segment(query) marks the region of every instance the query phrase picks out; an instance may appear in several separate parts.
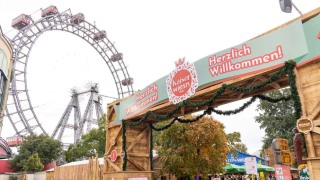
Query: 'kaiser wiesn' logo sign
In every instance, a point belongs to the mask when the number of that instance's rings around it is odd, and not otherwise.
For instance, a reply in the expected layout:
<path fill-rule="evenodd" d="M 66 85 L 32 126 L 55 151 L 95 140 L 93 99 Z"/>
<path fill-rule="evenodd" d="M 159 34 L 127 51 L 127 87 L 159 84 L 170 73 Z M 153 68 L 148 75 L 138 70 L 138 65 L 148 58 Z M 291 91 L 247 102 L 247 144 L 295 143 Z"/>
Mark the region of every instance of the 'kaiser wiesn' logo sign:
<path fill-rule="evenodd" d="M 186 63 L 184 57 L 183 59 L 179 59 L 175 64 L 176 65 L 176 69 L 169 74 L 166 80 L 168 97 L 169 97 L 169 101 L 173 103 L 174 104 L 176 104 L 190 97 L 194 94 L 197 87 L 198 87 L 198 83 L 196 71 L 194 65 L 187 62 Z"/>

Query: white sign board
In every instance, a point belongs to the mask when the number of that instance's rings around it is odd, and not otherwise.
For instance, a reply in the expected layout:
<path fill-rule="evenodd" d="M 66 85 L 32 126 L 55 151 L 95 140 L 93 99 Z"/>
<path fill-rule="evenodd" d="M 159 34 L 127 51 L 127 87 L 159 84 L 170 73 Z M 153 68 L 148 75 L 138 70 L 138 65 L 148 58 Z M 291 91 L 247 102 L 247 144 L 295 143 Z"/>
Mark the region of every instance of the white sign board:
<path fill-rule="evenodd" d="M 128 178 L 128 180 L 148 180 L 148 178 L 146 177 L 130 177 L 132 178 Z"/>
<path fill-rule="evenodd" d="M 246 174 L 253 174 L 257 175 L 258 174 L 257 171 L 257 167 L 256 158 L 254 157 L 246 157 L 245 160 Z"/>

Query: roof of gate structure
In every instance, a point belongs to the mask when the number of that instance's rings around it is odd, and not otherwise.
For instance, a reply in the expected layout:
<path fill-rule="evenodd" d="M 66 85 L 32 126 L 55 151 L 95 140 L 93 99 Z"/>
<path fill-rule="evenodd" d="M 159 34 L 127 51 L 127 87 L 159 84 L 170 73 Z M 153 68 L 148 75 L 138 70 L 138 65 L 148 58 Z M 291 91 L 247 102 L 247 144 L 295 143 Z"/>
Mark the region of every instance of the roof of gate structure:
<path fill-rule="evenodd" d="M 233 85 L 239 87 L 249 87 L 267 80 L 268 79 L 277 72 L 283 67 L 283 63 L 278 65 L 258 71 L 245 73 L 245 75 L 239 76 L 235 76 L 225 79 L 214 84 L 210 84 L 198 89 L 195 94 L 188 98 L 188 102 L 202 102 L 207 100 L 216 94 L 223 84 Z M 231 90 L 227 90 L 220 96 L 216 99 L 214 103 L 211 107 L 217 107 L 221 105 L 229 103 L 243 99 L 259 94 L 263 94 L 270 91 L 283 88 L 289 86 L 288 76 L 284 76 L 274 82 L 269 84 L 263 88 L 253 91 L 249 93 L 239 93 Z M 175 109 L 177 105 L 170 102 L 166 98 L 166 100 L 157 103 L 152 106 L 141 111 L 127 118 L 121 118 L 127 120 L 135 120 L 139 119 L 143 117 L 147 111 L 151 111 L 157 114 L 161 115 L 166 114 L 171 111 Z M 298 21 L 304 24 L 312 20 L 317 19 L 317 23 L 320 22 L 320 8 L 316 9 L 288 22 L 262 34 L 252 39 L 253 40 L 269 34 L 290 25 L 291 24 Z M 183 106 L 178 112 L 174 113 L 171 117 L 177 117 L 195 112 L 209 108 L 208 106 L 198 107 Z M 297 64 L 300 66 L 311 61 L 320 60 L 320 52 L 317 51 L 317 55 L 310 58 L 303 63 Z M 136 93 L 131 96 L 121 100 L 109 104 L 109 106 L 117 105 L 121 104 L 136 95 Z M 150 116 L 146 119 L 149 121 L 154 121 L 155 119 Z M 318 38 L 317 42 L 320 46 L 320 41 Z M 320 31 L 319 34 L 320 37 Z"/>

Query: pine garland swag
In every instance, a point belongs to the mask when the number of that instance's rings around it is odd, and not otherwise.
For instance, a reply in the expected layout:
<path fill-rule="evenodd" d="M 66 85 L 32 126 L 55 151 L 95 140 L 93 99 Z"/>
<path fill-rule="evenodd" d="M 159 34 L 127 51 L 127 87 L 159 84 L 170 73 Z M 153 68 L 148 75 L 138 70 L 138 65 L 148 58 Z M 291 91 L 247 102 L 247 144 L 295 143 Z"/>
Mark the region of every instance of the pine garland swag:
<path fill-rule="evenodd" d="M 159 131 L 164 130 L 168 128 L 176 121 L 183 123 L 191 123 L 197 121 L 206 115 L 211 115 L 212 111 L 213 112 L 220 115 L 229 115 L 236 114 L 242 111 L 251 105 L 257 99 L 264 100 L 272 103 L 276 103 L 280 101 L 287 101 L 293 99 L 294 103 L 295 115 L 296 119 L 300 119 L 301 109 L 301 104 L 300 99 L 296 85 L 295 78 L 294 69 L 296 65 L 295 61 L 291 60 L 290 61 L 286 61 L 284 66 L 280 70 L 264 81 L 249 87 L 239 87 L 232 85 L 223 84 L 221 88 L 219 88 L 215 95 L 210 98 L 206 101 L 202 102 L 190 102 L 187 100 L 181 102 L 177 105 L 175 109 L 171 111 L 164 115 L 159 115 L 149 110 L 141 119 L 131 122 L 122 120 L 122 149 L 124 153 L 122 171 L 126 171 L 127 160 L 126 143 L 126 125 L 131 126 L 136 126 L 140 125 L 146 121 L 149 116 L 157 120 L 162 121 L 170 118 L 184 106 L 193 107 L 199 107 L 210 106 L 214 104 L 215 100 L 225 92 L 225 90 L 231 90 L 240 93 L 249 93 L 253 91 L 264 87 L 278 80 L 285 75 L 288 75 L 289 84 L 291 91 L 291 97 L 271 98 L 264 95 L 256 95 L 251 98 L 240 107 L 234 110 L 221 111 L 211 107 L 204 111 L 198 116 L 192 119 L 182 119 L 178 117 L 173 118 L 168 124 L 161 127 L 155 127 L 151 122 L 149 125 L 151 133 L 150 143 L 154 143 L 152 139 L 152 130 Z M 151 170 L 153 169 L 152 152 L 152 145 L 150 144 L 150 154 Z"/>

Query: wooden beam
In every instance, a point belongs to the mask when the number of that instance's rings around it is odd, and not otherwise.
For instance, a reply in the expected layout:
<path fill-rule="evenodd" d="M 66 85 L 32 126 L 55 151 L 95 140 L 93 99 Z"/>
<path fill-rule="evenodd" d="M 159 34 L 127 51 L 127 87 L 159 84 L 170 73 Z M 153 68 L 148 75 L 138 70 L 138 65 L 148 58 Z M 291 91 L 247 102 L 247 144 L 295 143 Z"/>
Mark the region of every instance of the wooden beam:
<path fill-rule="evenodd" d="M 141 153 L 127 153 L 128 156 L 133 157 L 144 157 L 148 158 L 151 156 L 149 154 Z"/>
<path fill-rule="evenodd" d="M 243 97 L 244 93 L 240 93 L 237 97 L 238 101 L 239 100 Z"/>
<path fill-rule="evenodd" d="M 181 108 L 181 115 L 185 115 L 185 113 L 186 107 L 184 106 L 182 107 Z"/>
<path fill-rule="evenodd" d="M 117 127 L 122 125 L 120 124 L 112 124 L 111 126 L 109 122 L 108 127 L 108 129 L 111 129 Z"/>
<path fill-rule="evenodd" d="M 280 89 L 281 87 L 279 84 L 274 82 L 275 83 L 268 84 L 271 86 L 276 89 Z M 262 81 L 267 81 L 265 80 L 269 79 L 263 76 L 260 76 L 256 78 Z"/>
<path fill-rule="evenodd" d="M 131 162 L 129 163 L 131 163 L 137 168 L 141 171 L 147 171 L 142 167 L 129 157 L 126 159 Z"/>
<path fill-rule="evenodd" d="M 312 157 L 314 158 L 309 157 L 305 157 L 301 159 L 304 160 L 320 160 L 320 157 Z"/>
<path fill-rule="evenodd" d="M 148 132 L 149 128 L 147 126 L 137 137 L 130 145 L 126 150 L 128 152 L 133 148 L 142 137 L 144 133 Z"/>
<path fill-rule="evenodd" d="M 107 138 L 106 137 L 105 150 L 106 150 L 108 146 L 109 148 L 110 144 L 110 143 L 108 139 L 110 131 L 109 126 L 110 126 L 111 116 L 112 109 L 114 109 L 114 107 L 112 106 L 108 106 L 108 111 L 106 119 L 105 128 L 106 132 L 105 134 Z M 104 157 L 103 172 L 107 172 L 108 168 L 108 164 L 109 165 L 106 161 L 108 160 L 105 160 L 109 158 L 107 158 L 108 154 L 107 153 L 109 152 L 105 151 Z"/>
<path fill-rule="evenodd" d="M 242 99 L 243 96 L 244 96 L 245 93 L 237 93 L 235 95 L 237 95 L 237 99 L 239 99 L 239 100 Z M 258 78 L 253 79 L 253 81 L 251 83 L 248 84 L 248 86 L 251 86 L 256 83 L 257 80 L 258 80 Z M 238 95 L 237 94 L 238 94 Z"/>
<path fill-rule="evenodd" d="M 313 143 L 313 139 L 311 133 L 309 133 L 305 136 L 306 138 L 307 145 L 308 151 L 308 157 L 316 157 L 315 152 L 314 146 Z"/>
<path fill-rule="evenodd" d="M 314 126 L 320 126 L 320 119 L 316 119 L 312 121 Z"/>
<path fill-rule="evenodd" d="M 236 97 L 231 97 L 229 98 L 220 98 L 215 100 L 216 102 L 223 101 L 236 101 L 234 100 L 238 98 Z"/>
<path fill-rule="evenodd" d="M 118 130 L 117 134 L 116 135 L 112 140 L 114 140 L 114 143 L 110 144 L 110 145 L 107 151 L 106 150 L 106 154 L 109 155 L 110 152 L 112 147 L 116 144 L 116 142 L 115 144 L 116 140 L 119 136 L 122 129 L 122 124 Z"/>
<path fill-rule="evenodd" d="M 112 106 L 109 108 L 109 112 L 107 116 L 107 119 L 110 119 L 110 117 L 114 112 L 115 114 L 115 110 L 114 106 Z"/>
<path fill-rule="evenodd" d="M 315 127 L 315 125 L 312 130 L 314 132 L 320 135 L 320 128 L 319 127 Z"/>
<path fill-rule="evenodd" d="M 311 117 L 310 115 L 311 120 L 312 120 L 316 119 L 320 112 L 320 99 L 313 109 L 312 112 Z"/>
<path fill-rule="evenodd" d="M 113 167 L 115 171 L 120 172 L 121 170 L 119 167 L 112 162 L 111 161 L 111 160 L 107 158 L 106 161 Z"/>
<path fill-rule="evenodd" d="M 298 93 L 300 97 L 302 112 L 303 116 L 307 116 L 307 113 L 305 105 L 305 99 L 303 93 L 302 86 L 301 88 L 302 84 L 301 86 L 300 76 L 298 71 L 297 68 L 294 68 L 294 73 L 296 76 L 296 84 Z"/>

